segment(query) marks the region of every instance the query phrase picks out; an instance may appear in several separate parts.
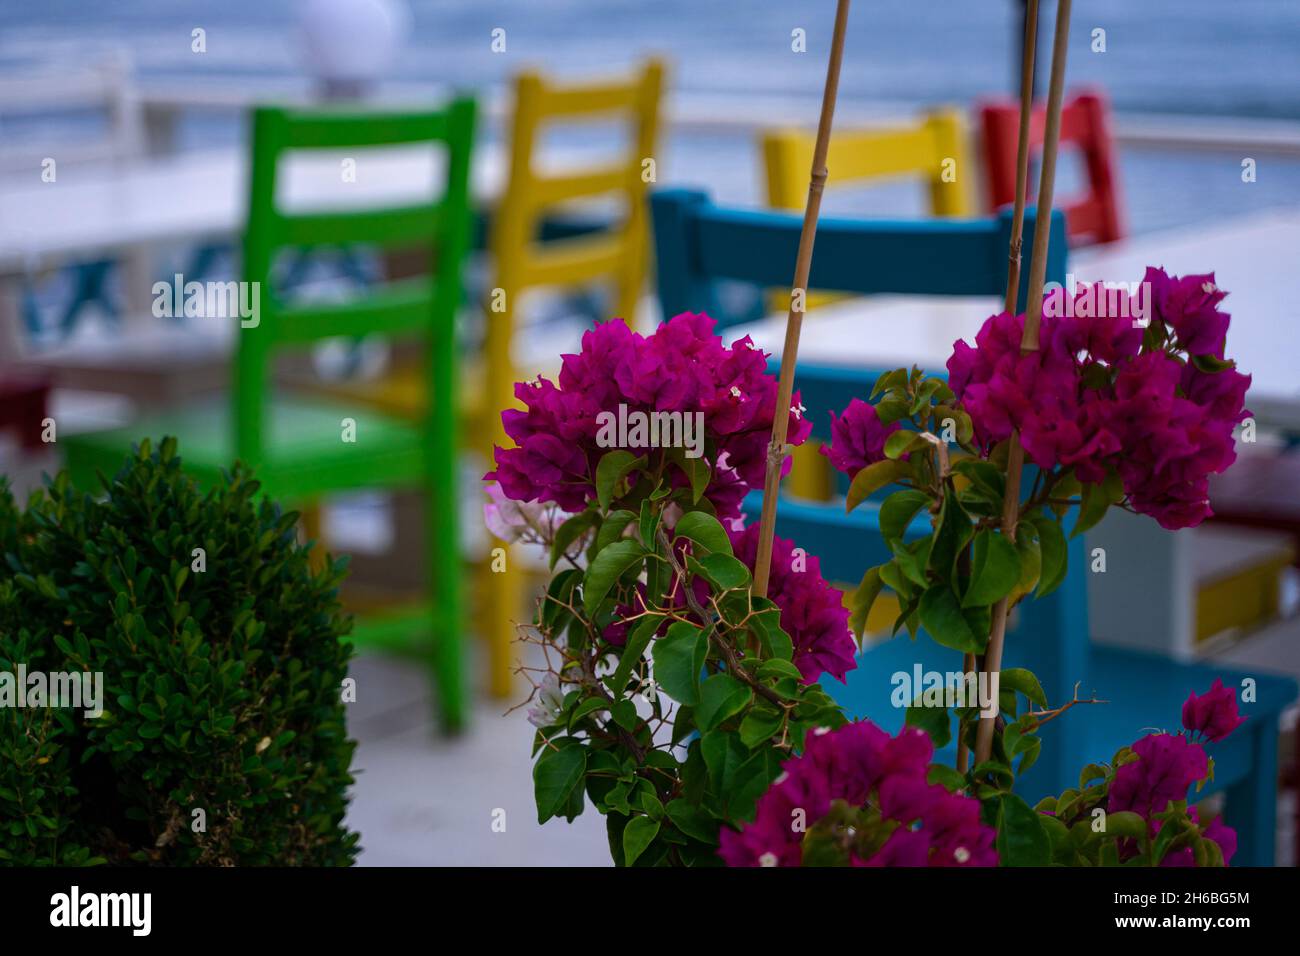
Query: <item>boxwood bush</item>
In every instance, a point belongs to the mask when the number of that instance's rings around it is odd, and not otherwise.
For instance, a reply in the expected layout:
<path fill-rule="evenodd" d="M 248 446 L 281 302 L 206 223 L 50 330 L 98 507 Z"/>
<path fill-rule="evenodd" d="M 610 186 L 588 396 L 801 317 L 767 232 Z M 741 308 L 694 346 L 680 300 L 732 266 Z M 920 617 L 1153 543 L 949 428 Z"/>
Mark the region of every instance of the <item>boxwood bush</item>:
<path fill-rule="evenodd" d="M 185 474 L 173 439 L 153 450 L 145 440 L 96 498 L 73 488 L 63 473 L 20 510 L 5 487 L 0 493 L 0 671 L 103 672 L 103 714 L 95 718 L 65 707 L 0 707 L 0 863 L 12 865 L 142 864 L 165 865 L 347 865 L 354 860 L 358 837 L 343 826 L 354 743 L 346 738 L 342 692 L 352 647 L 340 639 L 349 626 L 336 598 L 344 562 L 331 559 L 314 571 L 295 533 L 296 516 L 257 494 L 258 484 L 240 465 L 218 486 L 202 492 Z"/>

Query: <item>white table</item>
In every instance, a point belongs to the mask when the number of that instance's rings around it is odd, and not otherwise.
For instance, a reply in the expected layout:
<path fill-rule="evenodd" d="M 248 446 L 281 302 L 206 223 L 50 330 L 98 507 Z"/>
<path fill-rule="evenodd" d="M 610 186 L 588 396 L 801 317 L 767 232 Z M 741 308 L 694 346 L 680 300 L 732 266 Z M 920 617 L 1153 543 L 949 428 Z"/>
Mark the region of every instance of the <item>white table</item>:
<path fill-rule="evenodd" d="M 1069 268 L 1079 281 L 1138 281 L 1148 265 L 1163 266 L 1172 274 L 1215 272 L 1217 285 L 1230 292 L 1222 307 L 1232 314 L 1227 351 L 1253 379 L 1247 402 L 1260 423 L 1300 430 L 1300 310 L 1300 209 L 1283 209 L 1213 226 L 1187 227 L 1171 233 L 1157 233 L 1071 254 Z M 972 341 L 982 322 L 1002 305 L 995 297 L 879 296 L 838 302 L 810 310 L 803 325 L 799 355 L 800 363 L 893 368 L 915 363 L 929 371 L 943 371 L 956 338 Z M 784 315 L 733 328 L 734 336 L 749 334 L 760 347 L 779 356 L 784 341 Z"/>
<path fill-rule="evenodd" d="M 38 169 L 28 178 L 0 180 L 0 356 L 21 355 L 17 298 L 21 278 L 67 262 L 234 236 L 242 231 L 247 211 L 247 151 L 232 148 L 188 153 L 138 163 L 59 169 L 56 182 L 41 182 Z M 287 211 L 371 207 L 415 201 L 436 191 L 445 156 L 439 148 L 426 145 L 397 148 L 313 151 L 290 154 L 282 164 L 278 204 Z M 475 149 L 471 189 L 477 201 L 489 203 L 503 191 L 507 169 L 505 152 L 490 145 Z M 153 277 L 138 267 L 127 278 L 128 316 L 148 315 Z M 579 154 L 557 148 L 540 158 L 538 165 L 542 172 L 577 167 Z M 343 161 L 355 159 L 355 181 L 344 181 Z"/>
<path fill-rule="evenodd" d="M 247 210 L 247 152 L 233 149 L 189 153 L 127 165 L 60 169 L 58 181 L 44 184 L 35 173 L 23 182 L 10 179 L 0 182 L 0 275 L 21 273 L 76 258 L 110 253 L 130 246 L 188 242 L 233 235 L 242 230 Z M 434 191 L 442 165 L 440 153 L 430 146 L 398 149 L 332 150 L 293 154 L 283 162 L 279 202 L 285 210 L 322 210 L 413 201 Z M 476 152 L 472 185 L 476 196 L 486 200 L 500 193 L 505 168 L 500 150 L 488 149 Z M 355 182 L 344 181 L 343 160 L 355 159 Z"/>

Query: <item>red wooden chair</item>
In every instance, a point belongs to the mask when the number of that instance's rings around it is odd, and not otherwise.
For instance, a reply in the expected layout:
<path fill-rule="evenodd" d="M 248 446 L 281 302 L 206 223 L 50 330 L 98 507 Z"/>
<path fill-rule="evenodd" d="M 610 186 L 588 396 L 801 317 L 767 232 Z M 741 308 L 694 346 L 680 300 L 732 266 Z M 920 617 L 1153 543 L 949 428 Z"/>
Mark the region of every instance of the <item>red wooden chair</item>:
<path fill-rule="evenodd" d="M 1089 185 L 1086 195 L 1061 203 L 1066 215 L 1068 237 L 1072 246 L 1110 242 L 1121 238 L 1125 231 L 1121 220 L 1113 142 L 1109 129 L 1109 107 L 1102 93 L 1090 90 L 1075 95 L 1062 106 L 1060 140 L 1063 147 L 1076 149 L 1083 155 Z M 986 194 L 992 210 L 1014 203 L 1019 122 L 1019 105 L 1010 99 L 980 103 Z M 1031 124 L 1031 149 L 1040 149 L 1043 141 L 1045 114 L 1043 107 L 1038 105 L 1033 114 Z M 1034 188 L 1031 175 L 1030 192 L 1031 202 Z"/>

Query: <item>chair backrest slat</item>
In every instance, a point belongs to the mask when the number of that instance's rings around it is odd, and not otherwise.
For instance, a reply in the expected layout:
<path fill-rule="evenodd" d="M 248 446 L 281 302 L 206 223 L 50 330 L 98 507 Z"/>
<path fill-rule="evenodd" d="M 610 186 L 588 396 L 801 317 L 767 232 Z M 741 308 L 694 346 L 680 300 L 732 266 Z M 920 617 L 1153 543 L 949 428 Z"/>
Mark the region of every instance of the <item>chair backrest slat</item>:
<path fill-rule="evenodd" d="M 308 344 L 328 337 L 356 335 L 358 327 L 364 327 L 368 334 L 387 335 L 404 335 L 426 329 L 433 298 L 430 283 L 423 278 L 399 283 L 394 283 L 357 301 L 296 306 L 280 309 L 277 319 L 276 341 L 285 345 Z"/>
<path fill-rule="evenodd" d="M 278 245 L 303 248 L 352 242 L 363 236 L 367 244 L 382 247 L 412 244 L 430 240 L 438 234 L 439 206 L 411 205 L 370 210 L 299 214 L 281 219 L 273 233 Z"/>
<path fill-rule="evenodd" d="M 924 180 L 929 188 L 931 212 L 937 216 L 968 216 L 975 212 L 968 188 L 968 152 L 961 114 L 954 109 L 933 110 L 915 124 L 836 132 L 832 137 L 826 161 L 835 186 L 860 185 L 870 181 L 912 175 Z M 781 129 L 765 133 L 763 142 L 769 205 L 776 209 L 801 210 L 806 195 L 816 139 L 810 131 Z"/>

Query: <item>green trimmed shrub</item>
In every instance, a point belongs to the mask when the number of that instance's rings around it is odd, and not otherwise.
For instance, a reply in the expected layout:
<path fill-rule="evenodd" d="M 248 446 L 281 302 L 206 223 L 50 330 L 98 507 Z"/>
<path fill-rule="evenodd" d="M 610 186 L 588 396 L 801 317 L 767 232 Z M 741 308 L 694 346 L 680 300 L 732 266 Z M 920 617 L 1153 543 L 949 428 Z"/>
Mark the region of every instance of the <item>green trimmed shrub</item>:
<path fill-rule="evenodd" d="M 343 826 L 354 743 L 347 739 L 341 690 L 352 648 L 340 639 L 350 626 L 336 599 L 345 562 L 332 559 L 315 571 L 295 534 L 296 517 L 259 495 L 249 471 L 238 465 L 221 486 L 203 492 L 184 474 L 174 439 L 165 439 L 156 452 L 144 441 L 98 500 L 73 488 L 63 473 L 20 510 L 0 483 L 0 677 L 4 671 L 103 672 L 102 716 L 64 707 L 0 707 L 0 863 L 12 865 L 144 864 L 165 865 L 348 865 L 356 854 L 358 836 Z"/>

